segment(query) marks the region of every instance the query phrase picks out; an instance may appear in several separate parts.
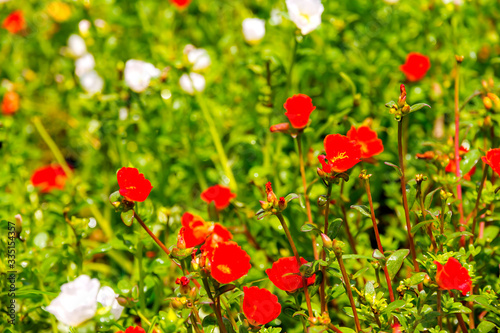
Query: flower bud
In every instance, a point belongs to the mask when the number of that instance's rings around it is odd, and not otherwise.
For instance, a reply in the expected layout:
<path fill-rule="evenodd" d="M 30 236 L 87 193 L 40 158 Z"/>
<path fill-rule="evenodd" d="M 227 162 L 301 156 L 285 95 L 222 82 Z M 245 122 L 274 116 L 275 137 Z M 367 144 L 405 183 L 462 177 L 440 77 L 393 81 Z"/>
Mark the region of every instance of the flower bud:
<path fill-rule="evenodd" d="M 272 204 L 277 202 L 279 200 L 273 191 L 272 187 L 271 182 L 267 182 L 269 183 L 266 183 L 266 187 L 267 201 Z"/>
<path fill-rule="evenodd" d="M 271 126 L 270 129 L 271 132 L 285 132 L 289 131 L 290 125 L 289 123 L 280 123 Z"/>
<path fill-rule="evenodd" d="M 279 210 L 282 211 L 287 208 L 287 203 L 284 197 L 280 197 L 278 203 Z"/>
<path fill-rule="evenodd" d="M 326 234 L 322 233 L 321 236 L 324 248 L 332 249 L 333 242 L 332 241 Z"/>
<path fill-rule="evenodd" d="M 18 238 L 19 236 L 19 235 L 22 231 L 22 216 L 20 214 L 16 214 L 18 215 L 15 215 L 15 221 L 16 219 L 15 226 L 15 231 Z"/>
<path fill-rule="evenodd" d="M 406 89 L 404 84 L 402 84 L 400 85 L 400 89 L 401 93 L 400 96 L 398 100 L 398 106 L 401 108 L 405 106 L 406 102 L 406 95 L 407 97 Z"/>
<path fill-rule="evenodd" d="M 173 297 L 171 304 L 174 309 L 183 309 L 187 302 L 187 298 L 185 297 L 175 297 L 174 299 Z"/>
<path fill-rule="evenodd" d="M 492 100 L 488 97 L 487 96 L 483 98 L 483 102 L 484 106 L 487 110 L 491 109 L 493 105 L 492 102 Z"/>

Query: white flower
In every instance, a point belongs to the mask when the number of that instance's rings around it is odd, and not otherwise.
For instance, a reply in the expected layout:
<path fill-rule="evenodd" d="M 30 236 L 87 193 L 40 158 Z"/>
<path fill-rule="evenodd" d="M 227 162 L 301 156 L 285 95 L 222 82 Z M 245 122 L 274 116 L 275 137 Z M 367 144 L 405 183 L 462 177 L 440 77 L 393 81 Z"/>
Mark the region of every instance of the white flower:
<path fill-rule="evenodd" d="M 77 58 L 78 58 L 84 55 L 87 51 L 86 45 L 85 42 L 81 36 L 74 34 L 73 34 L 69 37 L 68 41 L 68 45 L 69 53 L 73 56 Z"/>
<path fill-rule="evenodd" d="M 101 288 L 97 296 L 97 302 L 101 303 L 103 307 L 110 307 L 110 310 L 116 320 L 118 320 L 120 317 L 124 308 L 123 306 L 119 305 L 119 304 L 116 298 L 120 295 L 115 294 L 115 293 L 111 287 L 106 286 Z"/>
<path fill-rule="evenodd" d="M 102 91 L 104 85 L 104 81 L 95 70 L 91 70 L 80 77 L 80 83 L 82 87 L 88 94 L 93 95 Z"/>
<path fill-rule="evenodd" d="M 124 72 L 124 76 L 125 82 L 130 89 L 138 93 L 142 92 L 147 89 L 150 83 L 151 78 L 155 78 L 161 75 L 161 71 L 156 68 L 151 64 L 143 61 L 131 59 L 127 61 L 125 67 Z"/>
<path fill-rule="evenodd" d="M 75 74 L 80 77 L 81 76 L 90 71 L 94 69 L 95 65 L 95 60 L 92 54 L 88 53 L 86 53 L 86 54 L 79 58 L 75 61 Z"/>
<path fill-rule="evenodd" d="M 271 10 L 270 17 L 269 21 L 271 25 L 275 26 L 281 24 L 282 22 L 282 14 L 280 10 L 276 8 Z"/>
<path fill-rule="evenodd" d="M 324 11 L 324 7 L 321 2 L 321 0 L 286 0 L 286 4 L 290 18 L 296 25 L 300 29 L 302 34 L 305 35 L 311 32 L 317 28 L 321 23 L 321 15 Z"/>
<path fill-rule="evenodd" d="M 390 4 L 395 4 L 399 2 L 399 0 L 384 0 L 385 3 Z"/>
<path fill-rule="evenodd" d="M 97 304 L 96 300 L 100 285 L 100 282 L 96 279 L 90 279 L 90 277 L 86 275 L 81 275 L 73 281 L 62 285 L 61 288 L 61 292 L 46 308 L 47 311 L 55 315 L 56 318 L 63 323 L 69 326 L 77 326 L 90 319 L 94 316 L 97 309 Z"/>
<path fill-rule="evenodd" d="M 189 94 L 193 95 L 195 91 L 200 92 L 202 92 L 205 88 L 205 78 L 201 75 L 197 73 L 190 73 L 189 75 L 187 74 L 183 74 L 180 79 L 179 83 L 182 89 Z"/>
<path fill-rule="evenodd" d="M 242 28 L 243 34 L 245 39 L 248 43 L 253 45 L 258 43 L 265 35 L 265 21 L 261 19 L 255 18 L 246 18 L 242 23 Z"/>
<path fill-rule="evenodd" d="M 195 71 L 199 71 L 203 70 L 207 68 L 211 65 L 211 59 L 208 53 L 205 49 L 201 48 L 196 48 L 191 45 L 187 45 L 184 50 L 187 55 L 188 61 L 193 65 L 192 70 Z"/>
<path fill-rule="evenodd" d="M 91 23 L 89 20 L 83 19 L 85 20 L 81 20 L 78 25 L 80 33 L 81 34 L 84 36 L 88 35 L 90 27 L 91 27 Z"/>

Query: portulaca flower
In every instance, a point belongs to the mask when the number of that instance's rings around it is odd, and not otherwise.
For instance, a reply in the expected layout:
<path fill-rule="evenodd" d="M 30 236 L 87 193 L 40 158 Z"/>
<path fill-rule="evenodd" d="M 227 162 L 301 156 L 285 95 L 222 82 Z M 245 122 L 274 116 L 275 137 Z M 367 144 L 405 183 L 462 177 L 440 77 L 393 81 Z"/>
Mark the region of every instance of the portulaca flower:
<path fill-rule="evenodd" d="M 453 3 L 455 5 L 459 6 L 463 5 L 463 1 L 461 0 L 443 0 L 444 5 L 445 4 L 448 4 Z"/>
<path fill-rule="evenodd" d="M 125 66 L 124 73 L 124 77 L 126 85 L 133 91 L 138 93 L 142 92 L 148 88 L 151 79 L 154 78 L 159 77 L 162 72 L 151 64 L 143 61 L 131 59 L 127 61 Z"/>
<path fill-rule="evenodd" d="M 265 35 L 265 21 L 261 19 L 255 18 L 246 18 L 242 23 L 242 29 L 245 40 L 248 43 L 254 45 L 260 42 L 260 41 Z"/>
<path fill-rule="evenodd" d="M 187 74 L 183 74 L 180 79 L 179 83 L 182 89 L 189 94 L 194 95 L 195 91 L 200 92 L 202 92 L 205 88 L 205 83 L 206 85 L 205 79 L 203 76 L 197 73 L 191 72 L 193 73 Z"/>
<path fill-rule="evenodd" d="M 321 15 L 324 11 L 324 7 L 321 2 L 321 0 L 286 0 L 286 4 L 290 18 L 296 25 L 300 29 L 302 34 L 305 35 L 311 32 L 317 28 L 321 23 Z"/>
<path fill-rule="evenodd" d="M 46 310 L 51 313 L 62 323 L 68 326 L 78 326 L 88 320 L 93 318 L 97 310 L 97 301 L 105 307 L 110 307 L 110 310 L 115 320 L 119 319 L 124 308 L 118 304 L 116 297 L 118 297 L 110 287 L 103 287 L 99 289 L 101 283 L 96 278 L 92 279 L 86 275 L 81 275 L 73 281 L 62 285 L 61 292 L 49 305 Z"/>
<path fill-rule="evenodd" d="M 92 54 L 88 53 L 86 53 L 75 61 L 75 74 L 80 77 L 81 76 L 88 72 L 89 72 L 94 69 L 95 65 L 95 60 Z"/>
<path fill-rule="evenodd" d="M 89 32 L 91 26 L 91 22 L 89 20 L 83 19 L 85 20 L 81 20 L 78 25 L 80 33 L 81 34 L 84 36 L 87 36 Z"/>
<path fill-rule="evenodd" d="M 73 34 L 69 37 L 68 42 L 68 49 L 70 54 L 74 57 L 78 58 L 84 55 L 87 51 L 86 45 L 84 40 L 81 36 L 74 34 Z"/>
<path fill-rule="evenodd" d="M 119 319 L 124 309 L 124 307 L 120 305 L 117 300 L 118 295 L 114 292 L 112 288 L 107 286 L 103 286 L 99 291 L 97 298 L 97 302 L 101 303 L 103 307 L 109 307 L 112 314 L 115 320 Z"/>
<path fill-rule="evenodd" d="M 192 45 L 188 45 L 184 48 L 184 52 L 187 56 L 188 61 L 193 65 L 192 68 L 193 71 L 199 71 L 203 70 L 207 68 L 211 65 L 211 59 L 208 53 L 205 49 L 201 48 L 196 48 Z"/>
<path fill-rule="evenodd" d="M 97 308 L 97 295 L 99 291 L 100 283 L 97 279 L 90 279 L 90 277 L 86 275 L 81 275 L 73 281 L 62 285 L 61 288 L 61 292 L 50 304 L 46 309 L 47 311 L 51 313 L 61 322 L 69 326 L 77 326 L 90 319 L 95 315 Z"/>
<path fill-rule="evenodd" d="M 80 83 L 82 87 L 88 94 L 93 95 L 102 92 L 102 90 L 104 86 L 104 81 L 99 75 L 96 71 L 92 70 L 80 76 Z"/>

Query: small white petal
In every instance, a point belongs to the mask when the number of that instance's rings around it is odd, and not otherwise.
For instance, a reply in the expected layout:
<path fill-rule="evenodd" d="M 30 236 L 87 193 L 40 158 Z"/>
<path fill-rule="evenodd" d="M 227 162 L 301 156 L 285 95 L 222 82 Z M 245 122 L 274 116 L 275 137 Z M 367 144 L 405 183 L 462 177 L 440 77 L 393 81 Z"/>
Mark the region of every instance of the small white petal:
<path fill-rule="evenodd" d="M 91 70 L 80 77 L 80 83 L 82 87 L 85 91 L 91 95 L 102 92 L 102 90 L 104 86 L 104 81 L 95 70 Z"/>
<path fill-rule="evenodd" d="M 305 35 L 315 30 L 321 23 L 321 15 L 324 11 L 324 7 L 321 2 L 321 0 L 286 0 L 286 4 L 290 18 L 296 25 L 300 29 L 302 34 Z"/>
<path fill-rule="evenodd" d="M 152 64 L 138 60 L 132 59 L 127 61 L 125 66 L 124 73 L 124 77 L 126 85 L 133 91 L 138 93 L 142 92 L 147 89 L 150 83 L 151 78 L 155 78 L 161 75 L 161 71 L 155 67 Z"/>
<path fill-rule="evenodd" d="M 74 34 L 73 34 L 69 37 L 68 42 L 68 48 L 71 55 L 77 58 L 78 58 L 84 55 L 87 51 L 86 45 L 85 42 L 81 36 Z"/>
<path fill-rule="evenodd" d="M 188 76 L 188 74 L 184 74 L 180 77 L 179 83 L 182 89 L 189 94 L 193 95 L 196 92 L 194 91 L 201 92 L 205 89 L 206 81 L 205 83 L 205 78 L 201 75 L 197 73 L 190 73 Z"/>
<path fill-rule="evenodd" d="M 198 49 L 196 48 L 189 50 L 187 54 L 188 60 L 191 64 L 193 64 L 192 70 L 196 71 L 200 71 L 207 68 L 211 65 L 211 59 L 206 50 L 201 48 Z"/>
<path fill-rule="evenodd" d="M 86 53 L 75 61 L 75 73 L 77 76 L 81 76 L 86 73 L 94 69 L 95 65 L 95 60 L 92 54 L 88 53 Z"/>
<path fill-rule="evenodd" d="M 120 296 L 114 292 L 112 288 L 105 286 L 100 289 L 98 294 L 97 297 L 97 302 L 101 303 L 104 307 L 111 307 L 111 312 L 117 321 L 120 317 L 124 309 L 124 307 L 119 304 L 116 297 Z"/>
<path fill-rule="evenodd" d="M 255 18 L 246 18 L 242 23 L 242 29 L 245 40 L 250 44 L 257 44 L 265 35 L 265 21 L 261 19 Z"/>

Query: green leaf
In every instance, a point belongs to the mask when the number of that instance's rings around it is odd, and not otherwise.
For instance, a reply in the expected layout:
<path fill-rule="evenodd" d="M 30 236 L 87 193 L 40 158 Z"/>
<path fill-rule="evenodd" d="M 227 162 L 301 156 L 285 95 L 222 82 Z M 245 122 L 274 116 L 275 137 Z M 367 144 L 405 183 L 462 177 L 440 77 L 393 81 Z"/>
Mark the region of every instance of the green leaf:
<path fill-rule="evenodd" d="M 303 232 L 308 232 L 313 231 L 313 230 L 318 232 L 321 233 L 321 230 L 313 225 L 308 223 L 302 226 L 300 230 Z"/>
<path fill-rule="evenodd" d="M 392 167 L 397 171 L 399 176 L 401 177 L 402 176 L 402 172 L 399 166 L 396 165 L 392 163 L 388 162 L 384 162 L 384 164 L 385 164 Z"/>
<path fill-rule="evenodd" d="M 331 240 L 336 239 L 336 237 L 337 237 L 343 222 L 344 221 L 340 218 L 337 218 L 329 223 L 327 235 Z"/>
<path fill-rule="evenodd" d="M 402 249 L 396 251 L 390 255 L 390 256 L 387 260 L 386 265 L 391 281 L 395 277 L 397 273 L 400 269 L 402 265 L 404 260 L 409 253 L 410 251 L 407 249 Z"/>
<path fill-rule="evenodd" d="M 424 221 L 420 222 L 412 227 L 411 230 L 411 234 L 413 234 L 413 235 L 420 229 L 429 224 L 433 222 L 433 220 L 426 220 L 428 221 Z"/>
<path fill-rule="evenodd" d="M 363 215 L 370 218 L 371 216 L 370 210 L 367 206 L 361 205 L 351 205 L 350 207 L 351 209 L 355 209 L 357 210 Z"/>
<path fill-rule="evenodd" d="M 216 290 L 216 296 L 219 296 L 234 289 L 236 286 L 233 284 L 222 285 L 219 289 Z"/>
<path fill-rule="evenodd" d="M 385 256 L 384 255 L 380 250 L 376 249 L 375 249 L 372 254 L 372 257 L 378 260 L 382 260 L 381 259 L 385 260 Z"/>
<path fill-rule="evenodd" d="M 129 210 L 125 212 L 122 212 L 120 216 L 122 221 L 126 226 L 130 227 L 132 224 L 134 217 L 134 212 L 133 210 Z"/>
<path fill-rule="evenodd" d="M 359 276 L 363 275 L 366 271 L 370 269 L 370 266 L 367 266 L 363 268 L 358 271 L 354 274 L 352 275 L 352 279 L 354 280 L 358 278 Z"/>
<path fill-rule="evenodd" d="M 396 102 L 392 101 L 391 101 L 387 103 L 386 102 L 385 107 L 390 108 L 397 105 Z"/>
<path fill-rule="evenodd" d="M 408 209 L 411 210 L 415 202 L 417 192 L 416 185 L 416 181 L 415 179 L 411 179 L 413 180 L 408 181 L 406 185 L 406 192 L 408 205 Z"/>
<path fill-rule="evenodd" d="M 407 303 L 403 300 L 397 300 L 395 301 L 390 303 L 382 312 L 382 314 L 392 314 L 393 311 L 397 309 L 405 306 L 406 304 Z"/>
<path fill-rule="evenodd" d="M 365 299 L 369 302 L 367 303 L 372 304 L 375 302 L 376 298 L 376 292 L 373 283 L 370 281 L 368 281 L 365 285 Z"/>
<path fill-rule="evenodd" d="M 344 333 L 355 333 L 355 331 L 353 329 L 345 327 L 339 327 L 339 330 Z"/>
<path fill-rule="evenodd" d="M 471 150 L 462 157 L 462 159 L 459 164 L 462 175 L 464 175 L 471 171 L 471 170 L 477 163 L 481 157 L 481 154 L 479 150 L 475 149 Z"/>
<path fill-rule="evenodd" d="M 285 198 L 285 200 L 287 203 L 294 199 L 300 198 L 299 197 L 299 195 L 295 193 L 289 193 Z"/>
<path fill-rule="evenodd" d="M 424 205 L 425 208 L 428 209 L 429 209 L 433 199 L 434 194 L 438 191 L 442 189 L 443 188 L 439 187 L 430 192 L 425 196 Z"/>
<path fill-rule="evenodd" d="M 370 256 L 355 254 L 344 254 L 346 255 L 342 255 L 342 257 L 344 260 L 347 259 L 363 259 L 372 260 L 374 259 Z"/>
<path fill-rule="evenodd" d="M 481 333 L 487 333 L 493 329 L 493 328 L 497 327 L 494 323 L 487 321 L 482 321 L 477 327 L 478 332 Z"/>
<path fill-rule="evenodd" d="M 431 108 L 428 104 L 422 103 L 418 103 L 413 105 L 410 107 L 410 113 L 413 112 L 417 111 L 423 108 L 423 107 L 427 107 Z"/>
<path fill-rule="evenodd" d="M 414 274 L 410 279 L 410 283 L 409 281 L 410 286 L 418 285 L 424 281 L 425 277 L 427 274 L 424 272 Z"/>

